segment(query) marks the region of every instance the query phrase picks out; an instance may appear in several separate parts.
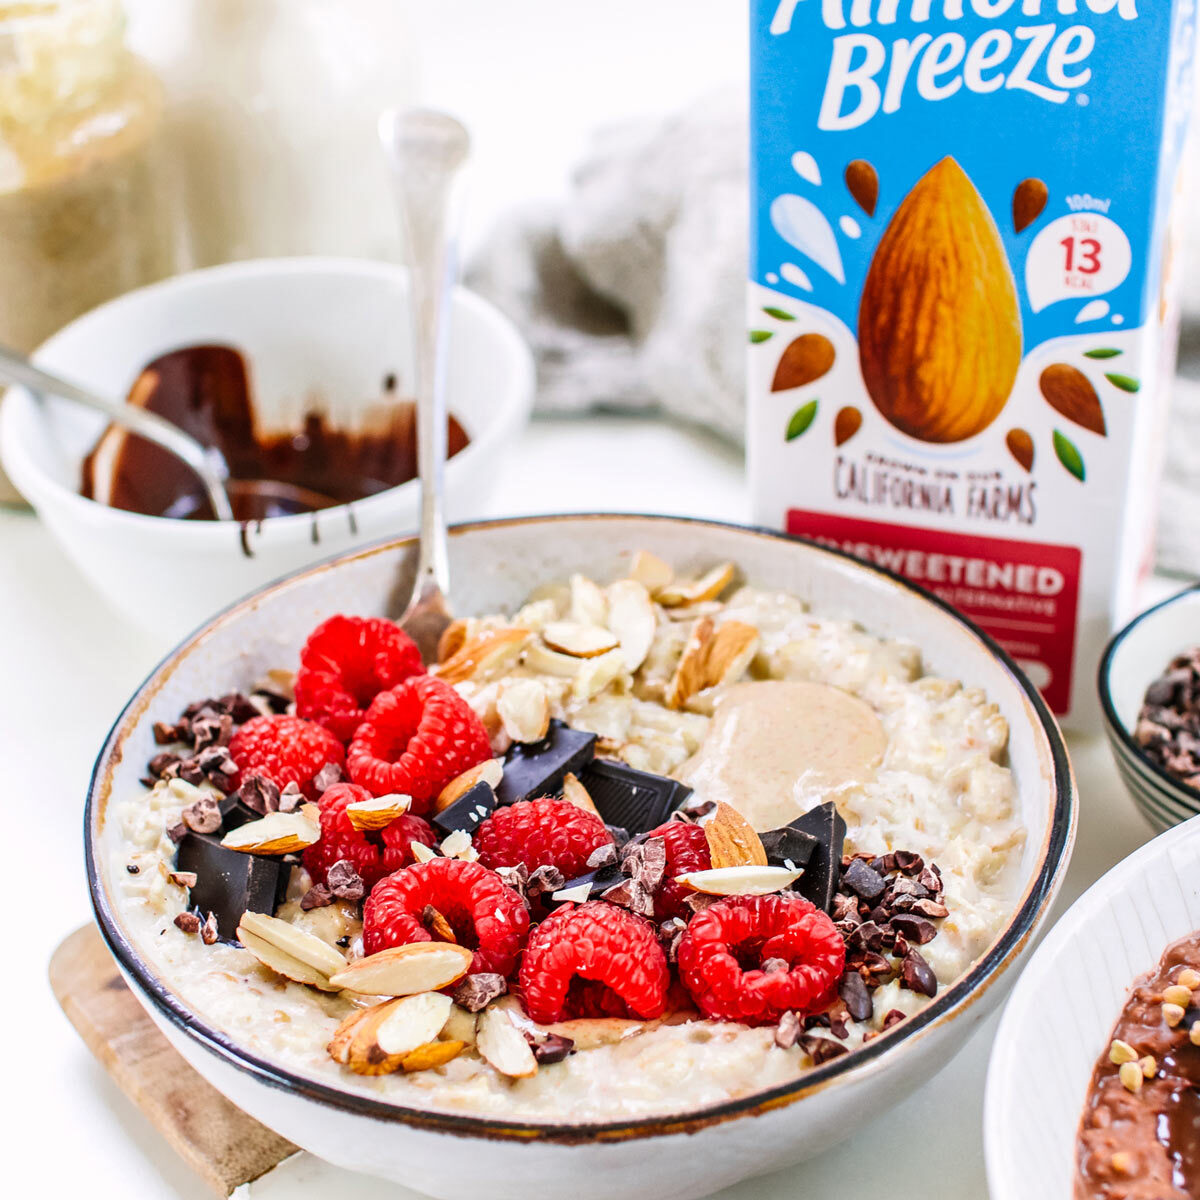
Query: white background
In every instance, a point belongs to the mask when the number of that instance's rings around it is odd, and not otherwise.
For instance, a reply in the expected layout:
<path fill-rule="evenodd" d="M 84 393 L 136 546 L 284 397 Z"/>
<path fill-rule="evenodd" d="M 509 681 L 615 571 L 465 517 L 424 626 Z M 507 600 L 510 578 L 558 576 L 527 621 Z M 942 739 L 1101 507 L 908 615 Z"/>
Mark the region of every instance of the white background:
<path fill-rule="evenodd" d="M 3 1034 L 3 1193 L 8 1196 L 201 1197 L 207 1194 L 88 1054 L 57 1009 L 45 981 L 46 962 L 57 941 L 89 918 L 80 835 L 82 801 L 94 754 L 124 701 L 166 648 L 116 620 L 82 583 L 31 516 L 0 513 L 0 745 L 3 749 L 7 982 L 0 995 Z M 603 119 L 674 107 L 709 87 L 745 76 L 745 6 L 735 0 L 605 0 L 605 4 L 539 0 L 405 0 L 413 29 L 421 38 L 427 101 L 455 109 L 471 123 L 477 143 L 475 236 L 494 212 L 520 198 L 556 195 L 590 124 Z M 597 509 L 655 510 L 743 519 L 748 512 L 738 455 L 702 436 L 645 423 L 600 419 L 535 425 L 506 464 L 492 513 Z M 954 1064 L 899 1109 L 815 1163 L 731 1190 L 741 1200 L 886 1194 L 893 1200 L 984 1200 L 980 1123 L 983 1078 L 992 1021 Z M 1074 742 L 1085 820 L 1069 884 L 1072 895 L 1149 835 L 1123 792 L 1098 741 Z M 344 1200 L 404 1194 L 302 1158 L 254 1186 L 255 1197 L 337 1196 Z"/>

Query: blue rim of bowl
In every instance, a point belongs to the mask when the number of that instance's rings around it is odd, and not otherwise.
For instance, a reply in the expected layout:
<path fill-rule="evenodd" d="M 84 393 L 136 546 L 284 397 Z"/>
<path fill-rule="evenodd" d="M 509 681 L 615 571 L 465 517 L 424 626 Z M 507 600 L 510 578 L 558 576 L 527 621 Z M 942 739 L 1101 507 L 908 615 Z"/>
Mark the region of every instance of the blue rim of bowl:
<path fill-rule="evenodd" d="M 1044 858 L 1021 903 L 989 950 L 965 973 L 917 1013 L 869 1043 L 781 1085 L 729 1101 L 693 1110 L 614 1121 L 582 1123 L 525 1122 L 409 1108 L 352 1092 L 297 1074 L 239 1046 L 236 1040 L 200 1019 L 147 965 L 123 933 L 109 905 L 97 859 L 92 816 L 105 771 L 118 760 L 123 725 L 149 685 L 213 626 L 270 592 L 342 562 L 415 541 L 415 536 L 387 539 L 286 575 L 226 607 L 173 648 L 152 670 L 117 716 L 96 759 L 84 811 L 84 838 L 88 886 L 98 927 L 118 964 L 171 1026 L 229 1065 L 267 1086 L 363 1117 L 455 1135 L 505 1141 L 574 1144 L 599 1141 L 614 1142 L 684 1133 L 789 1105 L 851 1073 L 860 1074 L 875 1066 L 886 1052 L 974 1003 L 1021 952 L 1057 891 L 1068 862 L 1076 826 L 1078 797 L 1063 735 L 1041 694 L 998 643 L 945 601 L 894 572 L 815 541 L 760 527 L 706 519 L 646 513 L 587 513 L 535 515 L 469 522 L 451 527 L 451 536 L 512 525 L 600 520 L 626 520 L 673 523 L 729 530 L 807 547 L 889 580 L 928 602 L 964 628 L 999 662 L 1026 699 L 1048 745 L 1054 774 L 1053 809 L 1045 840 Z"/>
<path fill-rule="evenodd" d="M 1200 582 L 1189 586 L 1140 613 L 1111 637 L 1101 658 L 1097 674 L 1097 690 L 1110 739 L 1150 777 L 1133 790 L 1141 798 L 1149 788 L 1149 795 L 1166 799 L 1177 805 L 1187 802 L 1193 806 L 1187 817 L 1176 818 L 1175 823 L 1200 813 L 1200 791 L 1189 786 L 1156 763 L 1144 752 L 1117 713 L 1110 686 L 1110 676 L 1113 659 L 1124 641 L 1144 622 L 1189 595 L 1200 591 Z"/>

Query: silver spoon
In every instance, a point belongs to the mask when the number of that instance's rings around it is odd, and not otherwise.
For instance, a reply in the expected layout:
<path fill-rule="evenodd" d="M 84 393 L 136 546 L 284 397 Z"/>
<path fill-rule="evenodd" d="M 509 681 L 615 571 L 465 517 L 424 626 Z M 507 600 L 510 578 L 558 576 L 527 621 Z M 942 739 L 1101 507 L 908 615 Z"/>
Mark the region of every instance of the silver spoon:
<path fill-rule="evenodd" d="M 24 387 L 38 396 L 52 395 L 102 413 L 113 423 L 157 445 L 187 465 L 199 480 L 218 520 L 235 520 L 231 500 L 238 501 L 248 517 L 304 512 L 329 506 L 333 501 L 324 495 L 299 486 L 272 480 L 232 480 L 226 459 L 217 448 L 206 446 L 171 422 L 154 412 L 137 406 L 107 399 L 41 369 L 15 350 L 0 345 L 0 380 Z"/>
<path fill-rule="evenodd" d="M 457 120 L 443 113 L 415 109 L 385 111 L 379 122 L 380 140 L 393 175 L 403 231 L 407 237 L 414 344 L 414 386 L 416 402 L 420 496 L 420 524 L 418 562 L 412 595 L 399 624 L 413 639 L 427 663 L 435 660 L 439 638 L 453 619 L 448 600 L 449 584 L 447 536 L 443 503 L 444 469 L 447 451 L 447 415 L 445 377 L 449 306 L 456 264 L 453 210 L 455 185 L 469 152 L 469 134 Z"/>

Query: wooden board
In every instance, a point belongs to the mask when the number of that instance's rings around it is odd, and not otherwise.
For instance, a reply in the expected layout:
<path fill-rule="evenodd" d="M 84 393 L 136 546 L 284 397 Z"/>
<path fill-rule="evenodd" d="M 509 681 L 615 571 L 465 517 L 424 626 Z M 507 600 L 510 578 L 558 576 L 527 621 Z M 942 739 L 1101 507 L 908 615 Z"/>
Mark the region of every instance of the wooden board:
<path fill-rule="evenodd" d="M 172 1048 L 126 985 L 96 926 L 89 923 L 66 938 L 55 951 L 49 966 L 50 983 L 62 1009 L 90 1049 L 122 1089 L 195 1172 L 220 1196 L 228 1196 L 238 1187 L 263 1175 L 298 1149 L 238 1109 L 210 1085 Z"/>

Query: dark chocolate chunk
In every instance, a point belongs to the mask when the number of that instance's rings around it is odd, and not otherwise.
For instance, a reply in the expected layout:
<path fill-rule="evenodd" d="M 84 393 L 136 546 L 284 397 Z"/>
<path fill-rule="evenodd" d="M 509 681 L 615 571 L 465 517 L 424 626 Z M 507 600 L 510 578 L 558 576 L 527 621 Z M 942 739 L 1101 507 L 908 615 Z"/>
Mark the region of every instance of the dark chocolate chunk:
<path fill-rule="evenodd" d="M 887 888 L 887 883 L 883 876 L 861 859 L 855 858 L 842 876 L 841 885 L 868 901 L 877 900 Z"/>
<path fill-rule="evenodd" d="M 882 1023 L 882 1029 L 885 1031 L 904 1021 L 907 1015 L 901 1010 L 897 1009 L 891 1009 L 885 1016 Z"/>
<path fill-rule="evenodd" d="M 224 831 L 229 832 L 251 821 L 259 819 L 264 813 L 250 806 L 243 800 L 240 791 L 233 791 L 220 801 L 219 805 Z"/>
<path fill-rule="evenodd" d="M 644 917 L 652 917 L 654 912 L 654 895 L 635 878 L 624 878 L 603 892 L 601 897 L 607 902 L 627 909 Z"/>
<path fill-rule="evenodd" d="M 327 872 L 326 883 L 333 896 L 339 899 L 354 902 L 361 900 L 364 896 L 366 891 L 365 883 L 352 862 L 346 859 L 340 859 L 330 866 Z"/>
<path fill-rule="evenodd" d="M 549 1034 L 542 1040 L 532 1040 L 531 1047 L 535 1059 L 539 1065 L 548 1065 L 562 1061 L 574 1051 L 575 1043 L 573 1039 L 554 1034 Z"/>
<path fill-rule="evenodd" d="M 309 911 L 316 908 L 332 905 L 333 895 L 329 887 L 324 884 L 316 884 L 303 895 L 300 901 L 300 907 L 302 911 Z"/>
<path fill-rule="evenodd" d="M 505 805 L 560 792 L 564 776 L 569 772 L 579 776 L 594 754 L 596 735 L 572 729 L 561 721 L 553 720 L 546 738 L 537 743 L 513 744 L 505 758 L 503 778 L 495 790 L 497 803 Z"/>
<path fill-rule="evenodd" d="M 618 865 L 612 863 L 565 882 L 557 891 L 570 891 L 585 884 L 589 884 L 589 890 L 583 900 L 599 898 L 606 891 L 620 883 L 624 877 Z"/>
<path fill-rule="evenodd" d="M 817 837 L 792 827 L 786 826 L 780 829 L 768 831 L 759 835 L 769 863 L 774 866 L 786 866 L 790 862 L 793 868 L 805 868 L 810 861 L 819 844 Z"/>
<path fill-rule="evenodd" d="M 318 797 L 331 787 L 342 781 L 345 777 L 341 767 L 336 762 L 327 762 L 317 773 L 313 779 L 313 788 L 315 793 Z"/>
<path fill-rule="evenodd" d="M 216 943 L 219 939 L 219 932 L 216 918 L 214 913 L 208 912 L 204 922 L 200 929 L 200 933 L 202 940 L 205 945 L 211 945 Z"/>
<path fill-rule="evenodd" d="M 585 865 L 592 870 L 597 870 L 604 867 L 616 864 L 618 860 L 618 852 L 615 843 L 605 843 L 598 847 L 590 854 Z"/>
<path fill-rule="evenodd" d="M 801 1035 L 802 1029 L 801 1022 L 796 1012 L 788 1010 L 784 1012 L 780 1018 L 774 1033 L 774 1040 L 776 1045 L 783 1049 L 788 1049 L 795 1045 Z"/>
<path fill-rule="evenodd" d="M 930 921 L 920 916 L 909 914 L 897 914 L 891 920 L 890 925 L 909 942 L 922 945 L 932 941 L 937 934 L 937 929 Z"/>
<path fill-rule="evenodd" d="M 641 842 L 631 843 L 627 846 L 621 856 L 621 869 L 649 893 L 653 893 L 662 885 L 666 870 L 667 860 L 665 841 L 660 837 L 653 837 Z"/>
<path fill-rule="evenodd" d="M 543 865 L 530 873 L 525 885 L 526 896 L 535 897 L 543 894 L 548 895 L 561 889 L 565 884 L 564 876 L 558 868 L 550 865 Z"/>
<path fill-rule="evenodd" d="M 805 1035 L 800 1038 L 800 1045 L 810 1057 L 815 1065 L 819 1065 L 848 1053 L 848 1047 L 834 1040 L 814 1035 Z"/>
<path fill-rule="evenodd" d="M 652 830 L 665 823 L 692 793 L 692 789 L 675 780 L 635 769 L 625 764 L 603 760 L 593 760 L 579 776 L 605 824 L 620 826 L 635 834 Z"/>
<path fill-rule="evenodd" d="M 296 783 L 288 782 L 281 791 L 279 798 L 279 811 L 287 813 L 296 811 L 307 799 Z M 379 831 L 365 831 L 368 835 Z"/>
<path fill-rule="evenodd" d="M 455 988 L 452 994 L 456 1003 L 473 1013 L 480 1011 L 490 1002 L 506 993 L 507 985 L 503 975 L 496 973 L 474 973 L 466 976 Z"/>
<path fill-rule="evenodd" d="M 823 911 L 829 912 L 838 889 L 841 872 L 841 862 L 846 834 L 846 825 L 832 801 L 816 807 L 790 823 L 789 827 L 815 837 L 818 842 L 801 878 L 796 883 L 795 890 Z"/>
<path fill-rule="evenodd" d="M 910 949 L 902 962 L 901 981 L 903 987 L 929 997 L 934 997 L 938 989 L 937 979 L 928 963 L 916 949 Z"/>
<path fill-rule="evenodd" d="M 154 779 L 161 779 L 170 768 L 178 766 L 182 760 L 178 754 L 163 752 L 152 757 L 148 764 L 148 772 Z"/>
<path fill-rule="evenodd" d="M 195 934 L 199 932 L 201 928 L 201 923 L 199 918 L 194 912 L 180 912 L 174 920 L 175 926 L 185 933 L 190 934 Z"/>
<path fill-rule="evenodd" d="M 443 810 L 430 816 L 431 823 L 445 835 L 460 831 L 473 834 L 481 822 L 497 808 L 497 795 L 486 781 L 479 781 Z"/>
<path fill-rule="evenodd" d="M 216 702 L 219 709 L 229 714 L 235 724 L 242 724 L 260 715 L 260 711 L 246 695 L 235 691 L 222 697 Z"/>
<path fill-rule="evenodd" d="M 217 798 L 205 794 L 182 810 L 181 817 L 184 824 L 193 832 L 203 834 L 215 833 L 222 826 L 222 816 Z"/>
<path fill-rule="evenodd" d="M 220 937 L 227 941 L 235 940 L 237 926 L 243 913 L 248 910 L 272 915 L 285 890 L 288 873 L 277 859 L 234 851 L 221 846 L 218 838 L 188 831 L 180 842 L 175 868 L 196 874 L 197 882 L 190 890 L 191 903 L 201 910 L 214 913 Z"/>
<path fill-rule="evenodd" d="M 250 774 L 243 779 L 239 788 L 232 796 L 256 814 L 263 815 L 277 811 L 279 807 L 280 789 L 271 779 L 259 774 Z"/>
<path fill-rule="evenodd" d="M 873 1001 L 869 991 L 860 974 L 856 971 L 848 971 L 842 978 L 839 985 L 839 995 L 844 1002 L 850 1015 L 855 1021 L 862 1022 L 869 1020 L 873 1014 Z"/>

